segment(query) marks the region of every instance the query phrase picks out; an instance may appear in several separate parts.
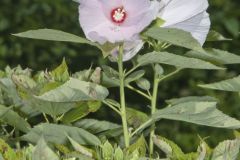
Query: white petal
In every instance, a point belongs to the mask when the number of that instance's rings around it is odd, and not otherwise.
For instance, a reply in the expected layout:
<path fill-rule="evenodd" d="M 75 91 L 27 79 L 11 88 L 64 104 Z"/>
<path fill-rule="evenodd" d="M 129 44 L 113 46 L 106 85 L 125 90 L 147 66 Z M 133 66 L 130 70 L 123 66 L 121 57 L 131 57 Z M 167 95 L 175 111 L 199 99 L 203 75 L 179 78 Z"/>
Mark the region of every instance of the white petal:
<path fill-rule="evenodd" d="M 182 22 L 191 18 L 197 15 L 206 11 L 208 7 L 208 1 L 206 0 L 161 0 L 160 2 L 162 7 L 160 10 L 159 14 L 158 16 L 164 20 L 165 20 L 165 24 L 162 26 L 167 26 Z"/>
<path fill-rule="evenodd" d="M 169 28 L 176 28 L 181 29 L 185 31 L 190 32 L 195 39 L 202 45 L 203 45 L 205 41 L 210 28 L 210 23 L 209 14 L 207 12 L 203 12 L 203 13 L 197 15 L 189 19 L 179 23 L 169 26 L 166 27 Z"/>
<path fill-rule="evenodd" d="M 145 43 L 141 40 L 137 40 L 135 41 L 131 41 L 131 42 L 129 41 L 124 43 L 124 52 L 123 61 L 127 61 L 133 58 L 142 48 L 144 44 Z M 112 52 L 112 57 L 110 57 L 110 60 L 113 61 L 117 61 L 118 53 L 119 53 L 118 51 L 118 47 L 116 47 Z"/>

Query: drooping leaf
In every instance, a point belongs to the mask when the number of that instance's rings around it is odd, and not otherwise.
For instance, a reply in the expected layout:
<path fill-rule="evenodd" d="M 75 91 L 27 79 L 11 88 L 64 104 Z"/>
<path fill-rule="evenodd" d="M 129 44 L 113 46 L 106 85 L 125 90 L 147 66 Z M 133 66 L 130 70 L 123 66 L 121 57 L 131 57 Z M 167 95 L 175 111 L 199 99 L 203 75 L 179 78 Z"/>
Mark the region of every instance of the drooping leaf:
<path fill-rule="evenodd" d="M 129 125 L 135 127 L 133 128 L 138 128 L 138 127 L 149 119 L 147 114 L 144 113 L 135 109 L 131 108 L 126 108 L 127 112 L 127 121 Z"/>
<path fill-rule="evenodd" d="M 143 77 L 145 73 L 145 71 L 144 70 L 140 70 L 135 72 L 134 72 L 127 77 L 126 76 L 125 83 L 127 84 L 132 83 L 130 82 L 136 81 Z"/>
<path fill-rule="evenodd" d="M 216 70 L 223 69 L 223 68 L 216 66 L 210 63 L 199 59 L 186 57 L 170 53 L 166 52 L 151 52 L 138 57 L 137 61 L 139 66 L 142 66 L 155 63 L 162 64 L 172 65 L 177 67 L 180 68 L 200 69 L 212 70 Z"/>
<path fill-rule="evenodd" d="M 77 79 L 71 78 L 70 79 L 70 80 L 65 83 L 61 86 L 55 89 L 45 93 L 44 94 L 40 96 L 36 96 L 36 98 L 46 101 L 55 102 L 61 102 L 65 103 L 70 102 L 87 101 L 96 100 L 104 100 L 108 95 L 108 90 L 105 88 L 99 85 L 93 83 L 81 81 Z"/>
<path fill-rule="evenodd" d="M 93 119 L 84 119 L 79 121 L 78 120 L 75 124 L 74 122 L 74 126 L 85 129 L 86 130 L 94 134 L 96 134 L 106 131 L 116 129 L 120 129 L 121 127 L 122 126 L 111 122 L 105 121 L 101 121 Z"/>
<path fill-rule="evenodd" d="M 173 155 L 173 150 L 169 142 L 168 142 L 163 138 L 159 136 L 154 136 L 153 139 L 154 144 L 166 154 L 166 157 L 172 157 Z M 178 155 L 183 154 L 180 148 L 176 145 L 175 150 L 178 149 L 176 150 L 180 150 L 179 151 Z M 175 144 L 174 145 L 175 147 Z"/>
<path fill-rule="evenodd" d="M 230 79 L 222 81 L 209 84 L 199 85 L 200 87 L 205 88 L 217 90 L 229 91 L 234 92 L 240 92 L 240 76 Z"/>
<path fill-rule="evenodd" d="M 144 32 L 144 36 L 146 36 L 150 37 L 159 41 L 167 42 L 174 45 L 197 51 L 204 52 L 204 51 L 201 46 L 196 39 L 192 37 L 192 35 L 188 32 L 178 29 L 171 28 L 153 27 Z"/>
<path fill-rule="evenodd" d="M 108 66 L 102 66 L 103 70 L 102 77 L 102 85 L 108 87 L 115 87 L 119 86 L 120 83 L 119 78 L 118 71 L 117 71 L 114 69 Z"/>
<path fill-rule="evenodd" d="M 34 150 L 32 159 L 35 160 L 60 160 L 60 158 L 50 149 L 52 148 L 49 148 L 47 144 L 43 138 L 40 138 L 40 139 L 37 144 Z"/>
<path fill-rule="evenodd" d="M 224 114 L 216 108 L 216 102 L 184 102 L 186 103 L 182 103 L 175 105 L 159 110 L 153 115 L 153 120 L 165 119 L 181 121 L 188 122 L 200 125 L 210 126 L 213 127 L 231 129 L 235 129 L 240 128 L 240 121 L 239 121 Z"/>
<path fill-rule="evenodd" d="M 2 105 L 0 105 L 0 120 L 10 125 L 23 132 L 27 133 L 30 129 L 31 127 L 29 123 L 17 113 L 11 109 L 9 109 L 9 108 Z"/>
<path fill-rule="evenodd" d="M 67 137 L 66 135 L 70 136 L 72 138 L 80 144 L 85 145 L 100 145 L 100 141 L 97 137 L 83 129 L 75 127 L 70 126 L 53 124 L 43 123 L 44 124 L 37 125 L 21 138 L 26 141 L 28 141 L 34 143 L 36 143 L 41 136 L 43 136 L 46 141 L 49 142 L 56 144 L 65 144 L 67 141 Z"/>
<path fill-rule="evenodd" d="M 239 64 L 240 62 L 240 56 L 235 54 L 231 53 L 230 52 L 217 49 L 212 48 L 208 48 L 204 50 L 206 51 L 205 53 L 201 53 L 196 51 L 190 51 L 186 53 L 186 56 L 200 59 L 212 62 L 215 62 L 219 64 Z"/>
<path fill-rule="evenodd" d="M 206 41 L 228 41 L 233 39 L 231 39 L 225 38 L 224 36 L 217 32 L 213 30 L 211 30 L 208 34 Z"/>
<path fill-rule="evenodd" d="M 181 103 L 190 102 L 197 102 L 201 101 L 210 102 L 218 102 L 218 100 L 216 98 L 208 96 L 188 96 L 190 97 L 177 98 L 166 100 L 167 103 L 171 105 L 176 105 Z"/>
<path fill-rule="evenodd" d="M 222 142 L 214 149 L 212 157 L 213 160 L 236 160 L 238 158 L 240 146 L 240 140 L 238 139 L 234 140 L 229 140 Z"/>

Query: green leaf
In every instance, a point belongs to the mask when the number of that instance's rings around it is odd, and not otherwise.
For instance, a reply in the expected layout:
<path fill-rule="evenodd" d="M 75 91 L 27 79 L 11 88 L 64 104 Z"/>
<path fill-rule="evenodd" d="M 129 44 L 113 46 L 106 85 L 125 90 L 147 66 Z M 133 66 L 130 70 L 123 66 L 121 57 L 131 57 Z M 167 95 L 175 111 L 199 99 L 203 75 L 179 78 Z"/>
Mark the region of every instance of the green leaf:
<path fill-rule="evenodd" d="M 115 150 L 114 155 L 114 159 L 112 160 L 124 160 L 124 154 L 121 148 L 119 147 Z"/>
<path fill-rule="evenodd" d="M 114 48 L 115 46 L 115 44 L 107 43 L 103 45 L 100 45 L 87 40 L 87 39 L 77 36 L 73 34 L 67 33 L 59 30 L 49 29 L 40 29 L 36 30 L 30 30 L 25 32 L 14 34 L 12 35 L 19 37 L 35 39 L 44 40 L 54 41 L 67 42 L 80 43 L 84 44 L 88 44 L 96 47 L 102 51 L 104 57 L 108 56 Z"/>
<path fill-rule="evenodd" d="M 134 72 L 128 76 L 125 80 L 125 83 L 128 84 L 134 81 L 137 81 L 138 80 L 144 76 L 145 72 L 144 70 L 141 70 Z"/>
<path fill-rule="evenodd" d="M 166 100 L 167 103 L 171 105 L 176 105 L 181 103 L 190 102 L 200 102 L 198 101 L 207 102 L 218 102 L 218 100 L 216 98 L 208 96 L 188 96 L 190 97 L 176 98 L 168 100 Z"/>
<path fill-rule="evenodd" d="M 102 145 L 102 154 L 103 160 L 112 160 L 114 154 L 114 150 L 111 144 L 107 141 Z"/>
<path fill-rule="evenodd" d="M 181 121 L 193 123 L 195 124 L 209 126 L 219 128 L 233 129 L 237 129 L 240 128 L 240 121 L 239 121 L 224 114 L 216 108 L 216 102 L 184 102 L 186 103 L 182 103 L 175 105 L 159 110 L 153 115 L 153 120 L 157 121 L 157 120 L 161 119 L 165 119 Z"/>
<path fill-rule="evenodd" d="M 93 157 L 93 155 L 92 151 L 89 150 L 91 149 L 88 149 L 83 146 L 79 144 L 74 140 L 70 137 L 68 137 L 69 140 L 75 150 L 76 151 L 83 154 L 84 155 L 89 157 Z"/>
<path fill-rule="evenodd" d="M 85 102 L 81 103 L 76 107 L 70 110 L 69 112 L 65 113 L 65 114 L 62 119 L 63 122 L 68 123 L 74 122 L 86 116 L 90 113 L 92 112 L 96 112 L 101 106 L 101 102 L 97 101 L 92 101 L 94 102 L 88 101 L 90 102 Z"/>
<path fill-rule="evenodd" d="M 55 81 L 62 82 L 67 82 L 65 81 L 69 80 L 68 66 L 67 65 L 65 59 L 63 59 L 63 60 L 60 66 L 59 66 L 51 72 L 50 73 L 53 77 Z"/>
<path fill-rule="evenodd" d="M 224 36 L 217 32 L 213 30 L 211 30 L 208 34 L 206 41 L 229 41 L 233 39 L 231 39 L 225 38 Z"/>
<path fill-rule="evenodd" d="M 15 112 L 7 107 L 6 107 L 2 105 L 0 105 L 0 120 L 10 125 L 23 132 L 27 133 L 29 131 L 31 127 L 27 121 L 23 119 L 20 115 Z"/>
<path fill-rule="evenodd" d="M 174 45 L 197 51 L 204 52 L 204 51 L 201 46 L 196 39 L 192 37 L 192 35 L 188 32 L 178 29 L 171 28 L 153 27 L 144 32 L 144 36 L 146 36 L 150 37 L 159 41 L 167 42 Z"/>
<path fill-rule="evenodd" d="M 136 81 L 137 86 L 142 89 L 145 90 L 150 90 L 151 86 L 150 82 L 146 79 L 144 78 L 140 78 L 140 79 Z"/>
<path fill-rule="evenodd" d="M 88 101 L 95 100 L 104 100 L 108 95 L 108 90 L 105 88 L 99 85 L 93 83 L 77 80 L 79 79 L 70 78 L 70 80 L 65 83 L 61 86 L 55 89 L 45 93 L 44 94 L 40 96 L 36 96 L 36 98 L 46 101 L 55 102 L 65 102 L 63 103 L 70 102 Z"/>
<path fill-rule="evenodd" d="M 186 57 L 170 53 L 166 52 L 152 52 L 150 53 L 145 54 L 142 56 L 140 56 L 137 60 L 139 66 L 144 66 L 146 65 L 155 63 L 162 64 L 172 65 L 177 67 L 180 68 L 201 69 L 214 70 L 225 69 L 220 67 L 219 67 L 210 63 L 199 59 Z"/>
<path fill-rule="evenodd" d="M 149 119 L 147 114 L 144 113 L 135 109 L 131 108 L 126 108 L 127 112 L 127 121 L 129 125 L 135 127 L 133 128 L 138 128 L 138 127 Z"/>
<path fill-rule="evenodd" d="M 44 124 L 37 125 L 26 134 L 22 137 L 22 140 L 28 141 L 34 143 L 36 143 L 41 136 L 43 136 L 46 141 L 49 142 L 56 144 L 64 144 L 68 141 L 66 135 L 70 136 L 72 138 L 77 142 L 80 144 L 85 145 L 100 145 L 101 142 L 100 141 L 97 137 L 83 129 L 80 128 L 63 125 L 62 125 L 43 123 Z"/>
<path fill-rule="evenodd" d="M 97 45 L 89 41 L 84 38 L 68 33 L 59 30 L 49 29 L 38 29 L 36 30 L 30 30 L 25 32 L 14 34 L 12 35 L 19 37 L 35 39 L 43 40 L 58 41 L 69 42 L 80 43 L 84 43 L 89 44 L 94 46 Z"/>
<path fill-rule="evenodd" d="M 3 155 L 1 156 L 3 157 L 0 156 L 0 160 L 1 160 L 1 157 L 2 159 L 3 160 L 17 160 L 17 156 L 13 149 L 7 144 L 4 140 L 0 139 L 0 155 Z"/>
<path fill-rule="evenodd" d="M 146 142 L 144 136 L 142 135 L 136 142 L 129 146 L 128 151 L 129 153 L 133 153 L 137 150 L 139 154 L 140 158 L 141 157 L 146 155 L 146 149 L 147 151 L 146 146 Z"/>
<path fill-rule="evenodd" d="M 119 78 L 118 71 L 117 71 L 114 69 L 108 66 L 102 66 L 103 70 L 102 77 L 102 85 L 108 87 L 115 87 L 119 86 L 120 83 Z"/>
<path fill-rule="evenodd" d="M 204 50 L 206 51 L 205 53 L 201 53 L 196 51 L 188 51 L 190 52 L 186 53 L 186 56 L 201 59 L 207 61 L 213 62 L 220 64 L 239 64 L 240 62 L 240 56 L 229 52 L 217 49 L 209 48 Z"/>
<path fill-rule="evenodd" d="M 116 129 L 120 129 L 121 127 L 122 126 L 111 122 L 105 121 L 101 121 L 93 119 L 84 119 L 79 121 L 75 123 L 74 122 L 74 126 L 85 129 L 86 130 L 94 134 L 96 134 L 106 131 Z"/>
<path fill-rule="evenodd" d="M 238 139 L 234 140 L 229 140 L 222 142 L 214 149 L 212 159 L 215 160 L 236 160 L 238 157 L 240 146 L 240 140 Z"/>
<path fill-rule="evenodd" d="M 153 137 L 154 144 L 166 154 L 167 158 L 172 158 L 178 160 L 183 158 L 184 156 L 184 154 L 180 147 L 172 141 L 169 140 L 163 137 L 159 136 L 154 136 L 156 137 Z"/>
<path fill-rule="evenodd" d="M 158 77 L 160 77 L 164 74 L 164 70 L 162 66 L 158 64 L 157 63 L 154 67 L 154 69 Z"/>
<path fill-rule="evenodd" d="M 199 85 L 200 87 L 205 88 L 217 90 L 229 91 L 236 92 L 240 92 L 240 76 L 230 79 L 222 81 L 209 84 L 201 85 Z"/>
<path fill-rule="evenodd" d="M 40 138 L 40 139 L 37 144 L 37 145 L 34 150 L 32 159 L 35 160 L 60 160 L 60 158 L 49 148 L 47 144 L 43 138 Z"/>

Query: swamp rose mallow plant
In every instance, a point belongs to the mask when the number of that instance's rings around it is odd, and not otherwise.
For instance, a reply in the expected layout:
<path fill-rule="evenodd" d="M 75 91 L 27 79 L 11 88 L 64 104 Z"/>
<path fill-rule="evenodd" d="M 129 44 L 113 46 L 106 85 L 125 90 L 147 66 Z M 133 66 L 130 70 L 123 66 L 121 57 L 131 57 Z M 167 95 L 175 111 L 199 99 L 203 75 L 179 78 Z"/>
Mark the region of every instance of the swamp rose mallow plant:
<path fill-rule="evenodd" d="M 36 132 L 45 137 L 48 142 L 56 144 L 66 145 L 63 139 L 68 137 L 75 150 L 88 157 L 100 160 L 104 159 L 133 160 L 148 156 L 153 157 L 158 157 L 154 145 L 164 152 L 168 159 L 217 159 L 227 152 L 228 153 L 234 148 L 239 149 L 240 145 L 239 139 L 224 142 L 211 153 L 204 152 L 206 142 L 198 152 L 189 154 L 182 153 L 178 147 L 168 140 L 155 134 L 155 122 L 164 119 L 189 122 L 195 124 L 228 129 L 240 129 L 240 121 L 239 121 L 224 114 L 216 108 L 216 99 L 211 97 L 186 97 L 167 101 L 167 107 L 159 106 L 162 109 L 158 109 L 158 88 L 161 82 L 185 69 L 198 69 L 213 70 L 224 69 L 214 64 L 224 64 L 240 64 L 240 56 L 223 51 L 215 49 L 205 51 L 201 46 L 205 41 L 210 25 L 209 17 L 207 12 L 208 4 L 207 0 L 163 0 L 159 1 L 139 0 L 80 0 L 80 22 L 84 32 L 89 40 L 72 34 L 56 30 L 46 29 L 32 30 L 14 35 L 21 37 L 88 44 L 99 48 L 106 56 L 112 48 L 113 43 L 116 47 L 110 53 L 115 56 L 118 63 L 118 71 L 109 66 L 102 67 L 103 71 L 98 67 L 94 71 L 91 69 L 79 72 L 71 76 L 68 71 L 65 61 L 52 72 L 43 72 L 34 78 L 28 76 L 32 74 L 25 75 L 11 75 L 9 81 L 13 81 L 19 89 L 20 95 L 26 95 L 34 93 L 35 98 L 45 103 L 36 106 L 31 96 L 24 96 L 23 104 L 33 105 L 37 112 L 45 118 L 47 123 L 30 126 L 26 124 L 26 128 L 19 127 L 19 123 L 13 124 L 11 120 L 9 124 L 26 133 L 23 137 L 30 137 L 24 141 L 32 142 L 37 140 L 32 140 L 30 135 Z M 86 115 L 99 109 L 101 103 L 106 105 L 122 118 L 122 126 L 111 122 L 92 119 L 81 119 Z M 126 105 L 125 92 L 126 87 L 147 99 L 150 106 L 149 115 Z M 153 44 L 153 52 L 140 55 L 131 68 L 124 68 L 123 62 L 132 58 L 142 47 L 145 41 Z M 163 51 L 168 45 L 174 45 L 192 50 L 184 56 Z M 115 129 L 122 132 L 109 136 L 115 140 L 111 141 L 122 147 L 115 148 L 107 141 L 102 143 L 97 135 L 108 138 L 109 131 L 115 131 Z M 108 87 L 120 87 L 120 101 L 106 98 L 117 97 L 109 94 Z M 147 65 L 152 66 L 153 76 L 152 84 L 145 76 L 145 69 Z M 81 145 L 92 146 L 99 146 L 103 151 L 95 150 L 100 154 L 92 154 L 96 151 L 85 150 Z M 238 88 L 238 78 L 228 81 L 230 88 Z M 210 38 L 214 41 L 224 40 L 220 34 Z M 57 86 L 46 91 L 45 84 L 47 87 L 54 82 L 57 82 Z M 217 84 L 218 89 L 226 89 L 226 82 Z M 146 148 L 145 136 L 149 131 L 149 144 Z M 216 88 L 216 84 L 211 84 L 204 87 Z M 146 28 L 144 40 L 140 36 Z M 54 130 L 63 130 L 62 135 Z M 79 106 L 78 102 L 82 102 L 85 107 Z M 142 135 L 145 128 L 150 130 Z M 11 110 L 14 114 L 18 115 L 16 110 Z M 8 107 L 1 106 L 3 111 Z M 173 66 L 165 69 L 165 65 Z M 40 143 L 41 148 L 47 148 Z M 229 152 L 222 149 L 229 148 Z M 163 21 L 154 21 L 158 18 Z M 20 81 L 16 78 L 20 76 Z M 57 139 L 53 137 L 62 137 Z M 58 155 L 54 156 L 58 159 Z"/>

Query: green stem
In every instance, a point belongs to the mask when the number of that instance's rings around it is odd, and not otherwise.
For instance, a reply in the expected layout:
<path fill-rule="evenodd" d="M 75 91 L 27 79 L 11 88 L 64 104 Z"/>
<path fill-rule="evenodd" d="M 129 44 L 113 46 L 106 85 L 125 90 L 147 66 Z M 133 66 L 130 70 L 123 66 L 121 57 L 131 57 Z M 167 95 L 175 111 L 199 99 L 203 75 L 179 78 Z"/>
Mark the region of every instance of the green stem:
<path fill-rule="evenodd" d="M 151 104 L 151 115 L 153 115 L 156 111 L 157 96 L 158 92 L 159 80 L 156 72 L 155 71 L 154 69 L 154 79 L 153 90 Z M 153 140 L 153 136 L 155 135 L 155 124 L 152 124 L 151 127 L 151 129 L 149 141 L 149 152 L 150 158 L 153 154 L 154 148 Z"/>
<path fill-rule="evenodd" d="M 127 89 L 128 88 L 133 91 L 134 91 L 139 94 L 150 100 L 151 100 L 151 97 L 150 96 L 135 88 L 130 85 L 127 85 Z"/>
<path fill-rule="evenodd" d="M 102 102 L 113 110 L 120 115 L 121 115 L 121 112 L 115 107 L 111 104 L 106 101 L 104 101 Z"/>
<path fill-rule="evenodd" d="M 128 129 L 127 120 L 126 110 L 125 97 L 125 91 L 124 89 L 125 85 L 124 81 L 125 79 L 125 75 L 123 69 L 123 45 L 120 45 L 119 48 L 118 65 L 119 72 L 120 88 L 120 97 L 121 113 L 122 123 L 124 135 L 125 147 L 128 148 L 130 143 L 130 137 Z"/>

